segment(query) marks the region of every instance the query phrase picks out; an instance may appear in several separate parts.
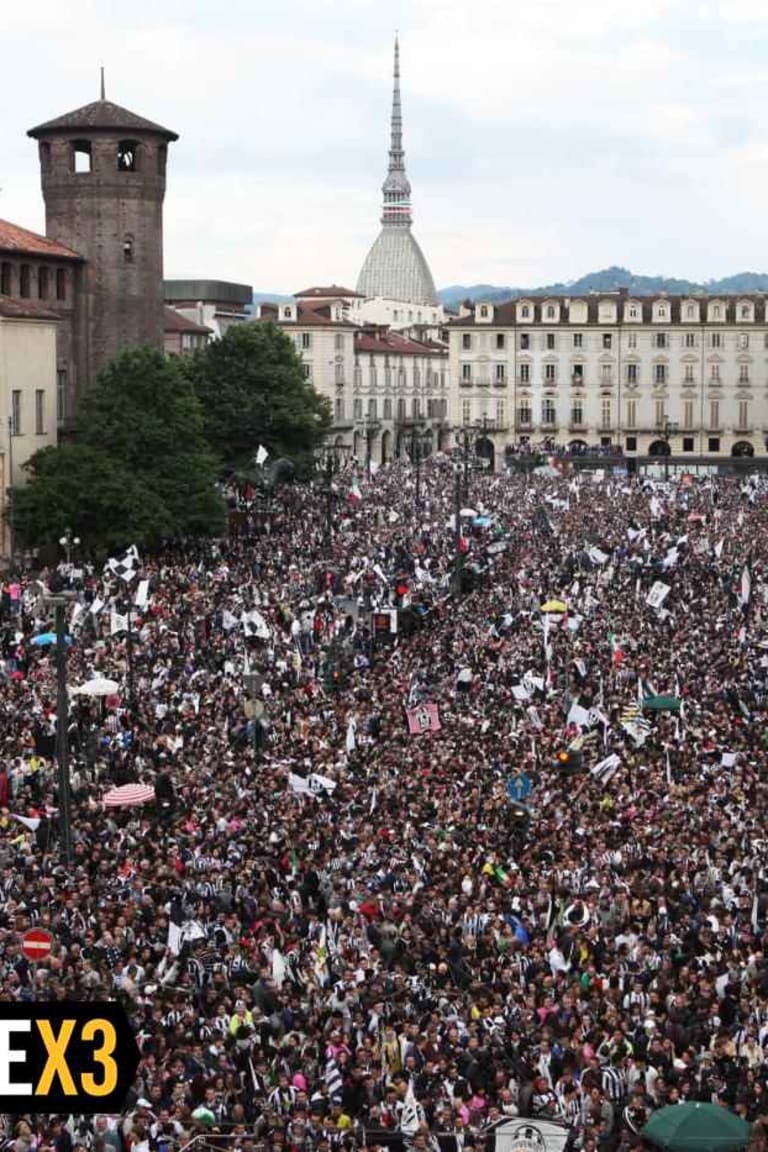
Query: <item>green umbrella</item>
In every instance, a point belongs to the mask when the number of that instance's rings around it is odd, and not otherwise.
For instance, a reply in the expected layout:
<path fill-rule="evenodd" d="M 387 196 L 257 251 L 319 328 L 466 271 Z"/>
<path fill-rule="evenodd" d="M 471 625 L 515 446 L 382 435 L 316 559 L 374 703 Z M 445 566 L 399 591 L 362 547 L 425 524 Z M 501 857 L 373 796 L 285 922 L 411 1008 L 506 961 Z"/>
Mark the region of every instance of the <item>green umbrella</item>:
<path fill-rule="evenodd" d="M 746 1147 L 750 1138 L 750 1125 L 726 1108 L 708 1103 L 686 1103 L 664 1107 L 653 1113 L 642 1132 L 643 1138 L 671 1152 L 738 1152 Z"/>
<path fill-rule="evenodd" d="M 680 699 L 672 695 L 658 695 L 645 697 L 642 702 L 643 710 L 668 711 L 680 712 L 681 704 Z"/>

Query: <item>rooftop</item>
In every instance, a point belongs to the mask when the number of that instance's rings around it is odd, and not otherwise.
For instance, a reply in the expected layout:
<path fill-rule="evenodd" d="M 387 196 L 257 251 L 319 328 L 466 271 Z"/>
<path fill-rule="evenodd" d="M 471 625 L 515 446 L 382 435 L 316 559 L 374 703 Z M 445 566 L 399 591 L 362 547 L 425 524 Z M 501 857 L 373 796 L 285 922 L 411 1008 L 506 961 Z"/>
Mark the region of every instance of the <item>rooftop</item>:
<path fill-rule="evenodd" d="M 295 299 L 309 298 L 330 299 L 353 298 L 363 298 L 361 293 L 347 288 L 335 285 L 331 285 L 326 287 L 312 287 L 294 294 Z"/>
<path fill-rule="evenodd" d="M 92 131 L 124 131 L 158 135 L 169 141 L 178 140 L 178 134 L 105 99 L 100 99 L 30 129 L 27 134 L 33 138 L 54 134 L 67 133 L 80 129 Z"/>
<path fill-rule="evenodd" d="M 79 254 L 61 244 L 5 220 L 0 220 L 0 252 L 6 252 L 71 260 L 80 260 L 84 259 Z"/>
<path fill-rule="evenodd" d="M 207 326 L 199 324 L 189 319 L 171 307 L 167 306 L 164 309 L 164 332 L 182 332 L 204 334 L 212 334 L 213 330 Z"/>
<path fill-rule="evenodd" d="M 203 302 L 221 304 L 251 305 L 253 300 L 253 290 L 251 286 L 224 281 L 199 279 L 164 280 L 164 299 L 169 303 L 193 302 L 191 303 Z"/>
<path fill-rule="evenodd" d="M 55 321 L 60 319 L 59 315 L 41 303 L 27 299 L 0 296 L 0 317 L 8 319 L 29 319 Z"/>

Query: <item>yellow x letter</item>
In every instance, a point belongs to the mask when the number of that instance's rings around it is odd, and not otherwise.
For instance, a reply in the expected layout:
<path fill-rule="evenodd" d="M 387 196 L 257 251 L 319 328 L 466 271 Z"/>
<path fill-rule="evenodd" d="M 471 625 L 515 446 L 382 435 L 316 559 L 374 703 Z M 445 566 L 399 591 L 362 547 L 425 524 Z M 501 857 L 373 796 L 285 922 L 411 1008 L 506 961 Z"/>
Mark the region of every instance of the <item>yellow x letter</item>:
<path fill-rule="evenodd" d="M 51 1090 L 54 1078 L 58 1076 L 64 1095 L 76 1095 L 77 1091 L 75 1084 L 66 1061 L 66 1050 L 75 1027 L 76 1020 L 64 1020 L 57 1038 L 54 1033 L 50 1021 L 43 1019 L 36 1022 L 47 1052 L 47 1061 L 36 1089 L 37 1095 L 47 1095 Z"/>

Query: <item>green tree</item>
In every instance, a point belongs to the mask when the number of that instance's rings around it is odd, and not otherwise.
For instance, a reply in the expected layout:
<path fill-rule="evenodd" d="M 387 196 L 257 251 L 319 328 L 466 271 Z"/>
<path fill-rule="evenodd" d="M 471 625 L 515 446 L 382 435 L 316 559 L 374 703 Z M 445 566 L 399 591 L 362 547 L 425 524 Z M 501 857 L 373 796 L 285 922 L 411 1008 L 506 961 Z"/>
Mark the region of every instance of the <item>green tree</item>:
<path fill-rule="evenodd" d="M 56 542 L 68 526 L 94 551 L 106 553 L 132 542 L 145 541 L 169 535 L 175 526 L 170 514 L 159 497 L 146 482 L 122 466 L 106 453 L 84 445 L 66 444 L 57 448 L 49 447 L 37 452 L 28 463 L 29 483 L 15 490 L 13 496 L 14 529 L 25 542 L 34 545 Z"/>
<path fill-rule="evenodd" d="M 204 438 L 202 409 L 189 379 L 181 370 L 178 361 L 152 348 L 126 350 L 104 369 L 81 398 L 72 442 L 40 451 L 28 462 L 29 483 L 14 493 L 14 527 L 28 545 L 56 540 L 67 525 L 90 547 L 107 548 L 133 543 L 151 543 L 171 534 L 209 534 L 221 530 L 224 520 L 223 502 L 215 486 L 217 462 Z"/>
<path fill-rule="evenodd" d="M 221 340 L 213 342 L 183 363 L 183 370 L 189 378 L 202 405 L 207 439 L 228 473 L 246 470 L 261 443 L 274 459 L 283 455 L 298 462 L 310 454 L 329 429 L 331 421 L 330 405 L 304 377 L 301 360 L 290 338 L 276 324 L 255 322 L 231 327 Z"/>

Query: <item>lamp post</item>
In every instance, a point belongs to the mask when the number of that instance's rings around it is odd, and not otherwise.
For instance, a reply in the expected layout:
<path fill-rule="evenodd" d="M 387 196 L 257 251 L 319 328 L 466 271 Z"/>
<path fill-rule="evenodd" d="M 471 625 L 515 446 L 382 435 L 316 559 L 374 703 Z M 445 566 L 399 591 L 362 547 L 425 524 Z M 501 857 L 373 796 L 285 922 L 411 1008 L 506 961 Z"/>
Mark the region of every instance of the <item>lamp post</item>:
<path fill-rule="evenodd" d="M 462 475 L 460 470 L 457 466 L 455 473 L 454 508 L 454 560 L 453 583 L 453 593 L 457 598 L 461 596 L 462 590 L 462 580 L 463 554 L 461 548 L 461 520 L 460 516 L 462 496 Z"/>
<path fill-rule="evenodd" d="M 350 449 L 348 445 L 323 445 L 315 451 L 315 466 L 317 471 L 322 478 L 322 485 L 320 489 L 326 500 L 326 544 L 329 554 L 332 546 L 333 526 L 333 503 L 336 492 L 333 482 L 334 477 L 341 469 Z"/>
<path fill-rule="evenodd" d="M 424 424 L 420 421 L 414 421 L 411 427 L 409 455 L 411 462 L 415 469 L 416 487 L 415 500 L 418 508 L 421 504 L 421 462 L 427 446 L 428 439 L 431 439 L 431 434 L 425 428 Z"/>
<path fill-rule="evenodd" d="M 58 798 L 61 854 L 63 863 L 68 866 L 72 861 L 72 833 L 70 811 L 70 784 L 68 750 L 68 697 L 66 680 L 67 668 L 66 635 L 66 612 L 68 605 L 74 601 L 76 594 L 69 592 L 45 597 L 45 603 L 55 609 L 57 697 L 56 754 L 58 769 Z"/>
<path fill-rule="evenodd" d="M 373 442 L 381 427 L 380 421 L 373 419 L 365 419 L 359 427 L 365 437 L 366 445 L 366 474 L 369 480 L 371 476 L 372 446 Z"/>
<path fill-rule="evenodd" d="M 669 461 L 671 453 L 670 437 L 678 431 L 678 424 L 669 420 L 668 415 L 665 414 L 662 426 L 660 430 L 663 441 L 665 445 L 665 455 L 664 472 L 665 484 L 669 478 Z"/>
<path fill-rule="evenodd" d="M 8 506 L 9 544 L 10 562 L 12 568 L 15 549 L 14 500 L 13 465 L 13 438 L 15 429 L 13 415 L 9 415 L 7 419 L 8 433 L 8 481 L 7 490 Z"/>
<path fill-rule="evenodd" d="M 65 550 L 67 567 L 71 566 L 71 556 L 73 549 L 78 547 L 81 542 L 79 537 L 73 535 L 71 529 L 67 528 L 64 535 L 59 540 L 60 546 Z"/>

